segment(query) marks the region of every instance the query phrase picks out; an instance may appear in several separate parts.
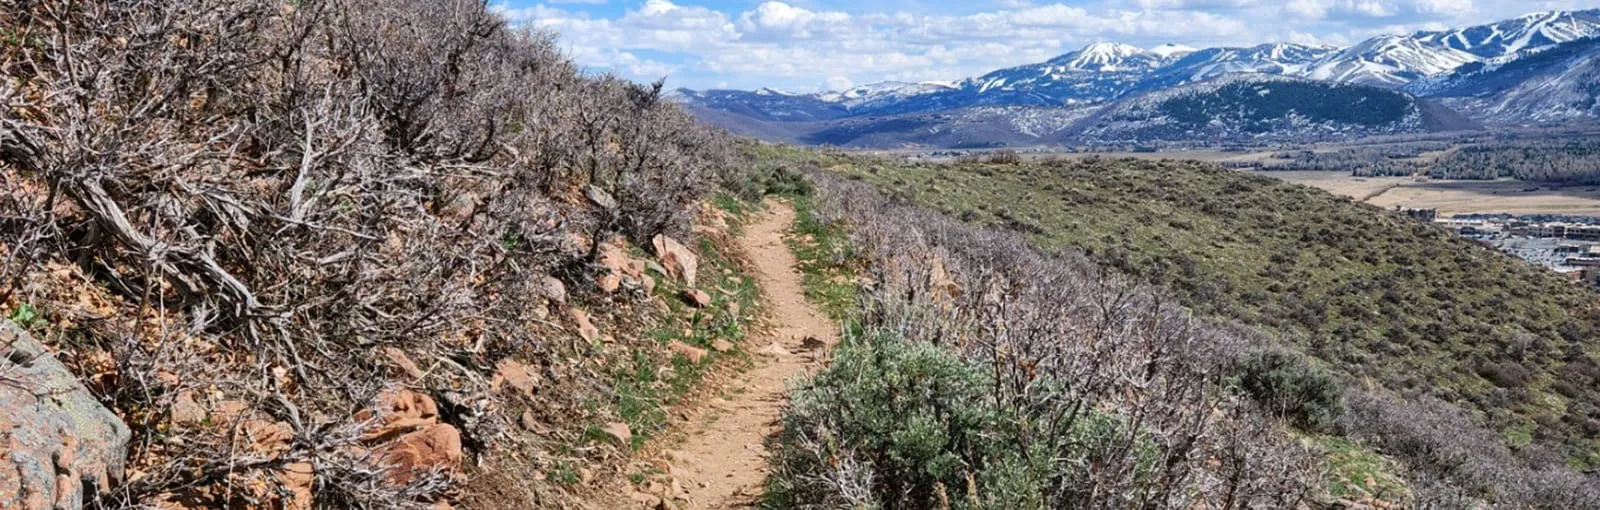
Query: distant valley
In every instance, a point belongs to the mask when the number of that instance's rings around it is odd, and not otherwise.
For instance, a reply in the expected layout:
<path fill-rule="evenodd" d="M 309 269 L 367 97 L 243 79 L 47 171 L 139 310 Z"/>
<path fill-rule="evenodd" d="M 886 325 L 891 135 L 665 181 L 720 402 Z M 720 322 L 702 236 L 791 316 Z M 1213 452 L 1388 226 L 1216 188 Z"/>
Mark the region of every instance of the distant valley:
<path fill-rule="evenodd" d="M 1172 44 L 1147 49 L 1113 42 L 1096 43 L 1040 63 L 1008 68 L 948 83 L 878 83 L 835 92 L 795 94 L 772 90 L 675 90 L 670 96 L 703 120 L 737 133 L 774 141 L 855 148 L 977 148 L 1092 146 L 1178 143 L 1194 145 L 1252 144 L 1341 140 L 1378 135 L 1406 135 L 1586 122 L 1600 118 L 1600 10 L 1539 12 L 1491 24 L 1449 30 L 1378 36 L 1346 48 L 1275 42 L 1251 47 L 1198 49 Z"/>

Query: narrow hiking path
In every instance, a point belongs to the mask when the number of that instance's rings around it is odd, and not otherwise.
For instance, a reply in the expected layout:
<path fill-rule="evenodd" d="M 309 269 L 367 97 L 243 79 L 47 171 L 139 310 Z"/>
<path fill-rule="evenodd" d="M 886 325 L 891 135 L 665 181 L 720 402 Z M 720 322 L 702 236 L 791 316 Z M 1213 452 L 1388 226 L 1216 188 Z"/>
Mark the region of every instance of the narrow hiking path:
<path fill-rule="evenodd" d="M 796 211 L 787 203 L 768 200 L 766 209 L 747 228 L 740 242 L 746 257 L 754 263 L 769 326 L 752 336 L 748 344 L 755 366 L 729 383 L 729 398 L 712 400 L 689 424 L 686 438 L 669 453 L 674 473 L 687 497 L 689 509 L 745 508 L 753 505 L 760 493 L 768 472 L 764 439 L 779 429 L 780 412 L 786 398 L 785 382 L 819 366 L 827 348 L 837 342 L 837 329 L 829 319 L 806 302 L 797 260 L 783 240 L 795 221 Z"/>

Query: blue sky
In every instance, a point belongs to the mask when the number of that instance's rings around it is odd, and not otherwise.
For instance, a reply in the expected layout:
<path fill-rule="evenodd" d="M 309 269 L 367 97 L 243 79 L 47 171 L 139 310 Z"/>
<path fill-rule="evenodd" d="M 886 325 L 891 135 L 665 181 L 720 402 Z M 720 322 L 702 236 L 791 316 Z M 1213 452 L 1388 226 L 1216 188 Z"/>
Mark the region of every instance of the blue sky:
<path fill-rule="evenodd" d="M 952 81 L 1004 67 L 1037 62 L 1100 40 L 1151 47 L 1170 42 L 1198 47 L 1286 41 L 1344 46 L 1374 35 L 1484 23 L 1542 10 L 1600 8 L 1600 0 L 1065 0 L 1054 2 L 1023 0 L 970 0 L 957 2 L 909 0 L 490 0 L 493 7 L 517 24 L 557 32 L 561 47 L 578 63 L 595 72 L 609 71 L 642 82 L 666 77 L 670 87 L 750 89 L 768 87 L 797 92 L 840 89 L 881 81 Z"/>

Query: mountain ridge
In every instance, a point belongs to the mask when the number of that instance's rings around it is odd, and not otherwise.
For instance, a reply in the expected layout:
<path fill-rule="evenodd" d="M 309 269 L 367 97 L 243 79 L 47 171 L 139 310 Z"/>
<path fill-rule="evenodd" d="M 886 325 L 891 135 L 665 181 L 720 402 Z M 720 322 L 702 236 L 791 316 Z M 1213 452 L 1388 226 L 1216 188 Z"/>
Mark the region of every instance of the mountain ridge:
<path fill-rule="evenodd" d="M 1236 74 L 1273 75 L 1346 85 L 1380 87 L 1427 99 L 1459 70 L 1495 69 L 1600 34 L 1600 9 L 1573 11 L 1547 11 L 1476 26 L 1376 36 L 1345 48 L 1281 42 L 1239 47 L 1192 48 L 1170 43 L 1149 49 L 1103 40 L 1040 62 L 1004 68 L 952 82 L 882 82 L 839 91 L 788 95 L 678 89 L 671 96 L 701 111 L 715 110 L 747 118 L 749 122 L 839 122 L 877 118 L 876 126 L 902 125 L 908 129 L 957 129 L 920 122 L 904 123 L 887 117 L 945 114 L 958 115 L 988 107 L 1010 108 L 1037 117 L 1039 108 L 1096 109 L 1141 96 Z M 1454 98 L 1430 104 L 1427 110 L 1442 113 L 1446 109 L 1481 122 L 1524 124 L 1556 118 L 1600 118 L 1594 109 L 1580 108 L 1555 116 L 1555 106 L 1509 107 L 1481 98 L 1470 100 Z M 993 140 L 1000 145 L 1019 143 L 1049 144 L 1069 138 L 1058 134 L 1048 137 L 1002 136 Z M 1542 101 L 1536 94 L 1528 93 L 1507 99 L 1514 103 Z M 731 115 L 717 115 L 719 126 L 750 133 L 727 122 Z M 1565 95 L 1580 101 L 1588 93 L 1578 90 Z M 1462 125 L 1458 121 L 1425 125 Z M 1518 112 L 1534 112 L 1522 119 Z"/>

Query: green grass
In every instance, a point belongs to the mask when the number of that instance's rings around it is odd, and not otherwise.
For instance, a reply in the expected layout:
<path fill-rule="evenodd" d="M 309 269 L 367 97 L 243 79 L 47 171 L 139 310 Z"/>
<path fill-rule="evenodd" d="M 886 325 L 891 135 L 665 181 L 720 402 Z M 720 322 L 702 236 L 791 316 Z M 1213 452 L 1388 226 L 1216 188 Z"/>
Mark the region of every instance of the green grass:
<path fill-rule="evenodd" d="M 659 326 L 643 334 L 654 342 L 647 348 L 635 349 L 613 360 L 608 367 L 611 381 L 610 407 L 618 418 L 628 425 L 632 434 L 629 449 L 639 449 L 668 426 L 668 410 L 694 392 L 712 367 L 726 358 L 743 359 L 746 355 L 744 350 L 748 327 L 745 318 L 753 315 L 759 305 L 759 290 L 754 278 L 740 271 L 738 264 L 719 251 L 716 245 L 704 239 L 697 246 L 699 261 L 698 288 L 712 297 L 712 304 L 704 308 L 693 308 L 682 300 L 681 293 L 688 288 L 677 280 L 652 271 L 648 274 L 658 282 L 655 292 L 668 306 Z M 680 354 L 670 352 L 666 346 L 674 341 L 705 349 L 708 355 L 697 363 Z M 734 349 L 724 353 L 716 352 L 713 346 L 720 339 L 734 344 Z M 595 442 L 610 441 L 609 436 L 596 428 L 587 440 Z M 746 211 L 754 205 L 738 204 Z M 670 370 L 660 370 L 664 362 L 670 366 Z M 730 227 L 736 226 L 741 219 L 734 219 Z"/>
<path fill-rule="evenodd" d="M 1574 285 L 1549 272 L 1428 225 L 1312 188 L 1201 164 L 1123 160 L 1066 160 L 1007 165 L 977 164 L 923 165 L 834 154 L 767 148 L 771 156 L 806 162 L 973 223 L 1020 232 L 1047 250 L 1079 250 L 1097 262 L 1167 289 L 1200 315 L 1252 325 L 1279 336 L 1350 378 L 1375 381 L 1394 390 L 1425 392 L 1461 406 L 1507 436 L 1509 447 L 1524 446 L 1522 429 L 1531 425 L 1531 436 L 1567 446 L 1575 457 L 1589 459 L 1600 446 L 1600 352 L 1594 340 L 1600 332 L 1600 295 Z M 840 297 L 817 285 L 821 303 L 837 302 Z M 802 261 L 827 260 L 821 253 L 802 254 Z"/>
<path fill-rule="evenodd" d="M 1358 500 L 1368 498 L 1398 503 L 1408 502 L 1411 498 L 1411 491 L 1402 478 L 1397 474 L 1400 468 L 1394 461 L 1362 445 L 1334 436 L 1316 436 L 1309 439 L 1310 443 L 1324 453 L 1323 457 L 1329 469 L 1325 481 L 1328 492 L 1336 497 Z"/>
<path fill-rule="evenodd" d="M 807 299 L 819 308 L 836 322 L 849 322 L 857 307 L 855 300 L 857 270 L 854 265 L 855 254 L 842 225 L 827 225 L 817 218 L 809 196 L 798 195 L 790 198 L 798 216 L 792 230 L 798 236 L 791 236 L 788 241 L 789 248 L 797 257 L 802 274 L 802 283 Z"/>

